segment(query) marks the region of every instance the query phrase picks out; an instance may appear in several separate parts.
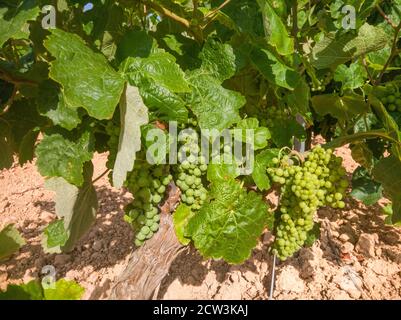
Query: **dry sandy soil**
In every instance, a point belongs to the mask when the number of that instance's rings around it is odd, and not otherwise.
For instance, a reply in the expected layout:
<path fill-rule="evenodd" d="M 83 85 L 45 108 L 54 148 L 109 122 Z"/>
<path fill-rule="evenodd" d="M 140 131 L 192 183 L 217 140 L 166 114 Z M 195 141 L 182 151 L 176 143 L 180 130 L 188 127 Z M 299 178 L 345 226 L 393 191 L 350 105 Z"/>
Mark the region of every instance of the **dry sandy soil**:
<path fill-rule="evenodd" d="M 108 296 L 107 285 L 124 270 L 129 254 L 133 249 L 131 228 L 123 221 L 123 207 L 132 199 L 128 193 L 111 187 L 106 176 L 95 183 L 100 205 L 96 224 L 78 244 L 75 250 L 68 254 L 45 254 L 40 246 L 41 233 L 48 223 L 55 218 L 55 206 L 52 193 L 44 188 L 44 180 L 37 172 L 34 164 L 28 164 L 22 167 L 16 165 L 10 170 L 0 171 L 0 229 L 10 223 L 14 223 L 28 243 L 9 260 L 0 265 L 0 289 L 4 289 L 8 283 L 21 283 L 39 277 L 43 266 L 54 265 L 58 276 L 76 280 L 86 288 L 84 299 L 96 297 L 104 299 Z M 373 207 L 366 207 L 359 202 L 349 199 L 345 210 L 321 209 L 316 219 L 321 223 L 321 237 L 312 247 L 303 249 L 292 258 L 277 264 L 273 299 L 401 299 L 401 230 L 385 224 L 381 208 L 385 203 L 385 199 Z M 175 259 L 166 278 L 162 281 L 157 298 L 162 299 L 268 299 L 271 282 L 272 258 L 268 251 L 269 245 L 274 238 L 266 230 L 250 259 L 240 266 L 233 266 L 220 261 L 206 261 L 192 248 L 188 248 Z M 341 148 L 336 152 L 342 155 L 348 172 L 352 172 L 356 165 L 350 157 L 349 149 Z M 95 155 L 95 177 L 104 171 L 106 155 Z"/>

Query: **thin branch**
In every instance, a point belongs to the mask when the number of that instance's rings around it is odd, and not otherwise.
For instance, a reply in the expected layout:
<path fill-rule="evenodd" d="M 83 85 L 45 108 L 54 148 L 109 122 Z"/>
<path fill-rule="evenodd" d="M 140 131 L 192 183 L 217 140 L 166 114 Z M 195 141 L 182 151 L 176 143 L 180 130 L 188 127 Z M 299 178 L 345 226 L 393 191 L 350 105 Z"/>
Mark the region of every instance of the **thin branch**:
<path fill-rule="evenodd" d="M 218 7 L 209 12 L 205 15 L 205 19 L 211 19 L 216 13 L 222 9 L 231 2 L 231 0 L 227 0 L 225 1 Z"/>
<path fill-rule="evenodd" d="M 94 184 L 103 177 L 110 171 L 110 169 L 106 169 L 105 171 L 92 181 L 92 184 Z"/>
<path fill-rule="evenodd" d="M 392 27 L 392 28 L 396 29 L 397 28 L 397 24 L 394 23 L 386 14 L 382 9 L 378 3 L 376 6 L 376 7 L 380 14 Z"/>
<path fill-rule="evenodd" d="M 373 76 L 370 71 L 367 64 L 365 56 L 362 60 L 362 62 L 365 68 L 371 83 L 374 84 L 375 82 Z"/>
<path fill-rule="evenodd" d="M 401 21 L 396 28 L 395 31 L 395 33 L 393 41 L 390 55 L 387 61 L 378 77 L 377 81 L 376 81 L 375 85 L 379 85 L 386 71 L 393 59 L 396 55 L 398 51 L 397 44 L 399 38 L 399 34 L 401 29 Z"/>
<path fill-rule="evenodd" d="M 8 74 L 0 70 L 0 79 L 4 80 L 10 83 L 12 83 L 16 85 L 24 84 L 34 86 L 38 85 L 39 84 L 35 82 L 27 79 L 18 79 L 14 78 Z"/>
<path fill-rule="evenodd" d="M 158 4 L 151 1 L 144 1 L 145 5 L 146 4 L 153 9 L 166 16 L 174 20 L 182 25 L 187 28 L 191 27 L 190 26 L 190 22 L 186 19 L 182 17 L 179 16 L 173 12 L 162 6 Z"/>
<path fill-rule="evenodd" d="M 6 105 L 2 112 L 0 112 L 0 116 L 1 116 L 8 112 L 8 111 L 11 107 L 16 95 L 18 91 L 18 87 L 15 85 L 12 93 L 10 97 L 6 103 Z"/>
<path fill-rule="evenodd" d="M 193 18 L 197 17 L 196 16 L 196 13 L 198 9 L 198 0 L 193 0 Z"/>
<path fill-rule="evenodd" d="M 292 35 L 294 39 L 294 44 L 297 51 L 299 52 L 299 48 L 298 37 L 297 38 L 298 32 L 298 1 L 296 0 L 293 2 L 292 10 L 293 18 Z"/>

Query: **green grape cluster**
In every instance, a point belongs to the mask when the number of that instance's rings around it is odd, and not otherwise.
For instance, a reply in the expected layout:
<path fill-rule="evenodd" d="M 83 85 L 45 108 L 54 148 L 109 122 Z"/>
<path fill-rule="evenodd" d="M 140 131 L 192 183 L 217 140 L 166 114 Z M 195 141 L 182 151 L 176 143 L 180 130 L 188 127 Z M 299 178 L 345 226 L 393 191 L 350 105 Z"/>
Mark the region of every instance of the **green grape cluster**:
<path fill-rule="evenodd" d="M 205 157 L 202 155 L 196 156 L 193 154 L 199 154 L 200 149 L 197 140 L 196 133 L 194 130 L 193 134 L 189 134 L 184 137 L 185 146 L 184 144 L 180 150 L 183 154 L 179 154 L 180 163 L 177 168 L 177 172 L 176 183 L 182 192 L 181 197 L 182 202 L 189 206 L 193 210 L 199 210 L 206 199 L 207 195 L 207 191 L 203 185 L 203 179 L 207 171 L 207 166 Z"/>
<path fill-rule="evenodd" d="M 260 122 L 261 126 L 269 127 L 269 128 L 273 127 L 276 121 L 283 121 L 287 119 L 288 119 L 289 114 L 288 109 L 284 108 L 280 108 L 276 106 L 271 106 L 266 108 L 264 114 L 259 117 L 261 119 Z"/>
<path fill-rule="evenodd" d="M 112 121 L 109 121 L 106 126 L 105 130 L 106 130 L 107 135 L 109 135 L 109 139 L 107 143 L 109 149 L 109 153 L 108 160 L 105 166 L 109 169 L 113 169 L 115 161 L 117 156 L 119 141 L 120 131 L 120 127 Z"/>
<path fill-rule="evenodd" d="M 160 213 L 159 204 L 163 201 L 169 184 L 173 178 L 169 171 L 169 167 L 165 165 L 151 165 L 145 161 L 137 160 L 133 170 L 128 176 L 126 183 L 128 190 L 134 195 L 135 199 L 127 208 L 127 218 L 137 232 L 135 236 L 135 246 L 141 246 L 145 240 L 150 239 L 159 228 L 160 218 Z"/>
<path fill-rule="evenodd" d="M 388 111 L 393 112 L 397 111 L 401 113 L 401 94 L 398 89 L 393 84 L 390 84 L 386 85 L 386 95 L 381 98 L 381 101 Z"/>
<path fill-rule="evenodd" d="M 303 246 L 307 237 L 309 231 L 313 229 L 314 224 L 313 219 L 314 214 L 319 207 L 328 206 L 341 209 L 346 206 L 343 200 L 348 184 L 346 177 L 346 172 L 342 165 L 342 159 L 334 155 L 331 149 L 326 150 L 317 145 L 306 157 L 305 162 L 299 165 L 294 165 L 292 159 L 285 155 L 282 160 L 276 158 L 272 161 L 278 166 L 266 169 L 274 182 L 281 185 L 280 216 L 276 232 L 276 239 L 273 247 L 279 258 L 283 260 L 291 256 Z"/>

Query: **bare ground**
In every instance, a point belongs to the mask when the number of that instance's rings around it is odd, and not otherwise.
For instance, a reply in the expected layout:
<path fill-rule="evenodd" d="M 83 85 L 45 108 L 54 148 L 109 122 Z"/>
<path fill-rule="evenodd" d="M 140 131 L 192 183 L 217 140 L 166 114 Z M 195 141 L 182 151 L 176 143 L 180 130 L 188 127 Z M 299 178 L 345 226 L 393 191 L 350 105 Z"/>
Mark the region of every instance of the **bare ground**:
<path fill-rule="evenodd" d="M 111 187 L 106 176 L 95 183 L 100 205 L 96 224 L 70 254 L 45 254 L 41 248 L 41 233 L 48 223 L 55 218 L 53 193 L 43 188 L 44 179 L 37 173 L 34 163 L 21 167 L 15 165 L 12 169 L 0 171 L 0 229 L 9 223 L 14 223 L 28 243 L 8 261 L 0 265 L 0 289 L 4 289 L 8 283 L 22 283 L 41 276 L 42 266 L 54 265 L 58 277 L 74 279 L 86 288 L 85 298 L 108 298 L 110 284 L 125 268 L 129 254 L 133 250 L 131 229 L 123 220 L 123 208 L 131 199 L 130 194 Z M 384 224 L 381 207 L 385 204 L 385 200 L 370 208 L 357 201 L 349 199 L 344 210 L 321 209 L 316 219 L 321 223 L 321 238 L 310 248 L 304 248 L 291 259 L 277 264 L 274 299 L 401 299 L 401 230 Z M 175 259 L 166 278 L 162 281 L 157 295 L 158 299 L 268 299 L 271 282 L 272 257 L 267 250 L 273 238 L 267 229 L 250 259 L 240 266 L 232 266 L 221 261 L 205 260 L 190 246 Z M 351 173 L 356 166 L 347 148 L 340 148 L 337 153 L 343 155 L 345 167 Z M 104 171 L 106 158 L 104 154 L 95 156 L 95 177 Z"/>

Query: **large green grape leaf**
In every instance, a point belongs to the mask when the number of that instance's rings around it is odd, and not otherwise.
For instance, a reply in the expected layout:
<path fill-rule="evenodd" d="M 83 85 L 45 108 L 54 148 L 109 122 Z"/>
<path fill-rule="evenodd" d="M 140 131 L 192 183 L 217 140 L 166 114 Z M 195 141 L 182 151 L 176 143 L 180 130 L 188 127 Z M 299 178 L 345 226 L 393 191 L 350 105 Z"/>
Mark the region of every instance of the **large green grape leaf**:
<path fill-rule="evenodd" d="M 222 82 L 227 79 L 231 78 L 236 72 L 236 57 L 234 53 L 233 48 L 228 44 L 224 44 L 210 37 L 209 37 L 202 50 L 200 54 L 200 57 L 202 61 L 201 69 L 207 72 L 215 78 Z"/>
<path fill-rule="evenodd" d="M 178 95 L 172 92 L 168 89 L 164 87 L 159 85 L 152 80 L 147 79 L 143 79 L 138 86 L 142 97 L 145 104 L 150 110 L 154 112 L 156 116 L 160 119 L 179 122 L 186 123 L 188 118 L 188 109 L 186 108 L 184 100 Z"/>
<path fill-rule="evenodd" d="M 352 190 L 350 194 L 353 197 L 361 201 L 366 205 L 369 206 L 374 204 L 381 199 L 383 195 L 382 192 L 383 189 L 380 183 L 378 183 L 371 178 L 368 173 L 367 170 L 362 167 L 359 167 L 354 171 L 352 179 Z"/>
<path fill-rule="evenodd" d="M 141 150 L 141 126 L 147 124 L 149 120 L 147 107 L 144 104 L 140 95 L 138 88 L 133 86 L 128 85 L 120 102 L 121 131 L 119 145 L 113 172 L 113 185 L 117 188 L 121 188 L 127 176 L 127 173 L 133 169 L 137 151 Z"/>
<path fill-rule="evenodd" d="M 257 187 L 261 190 L 266 190 L 270 189 L 271 185 L 270 179 L 266 172 L 267 168 L 272 165 L 272 159 L 278 156 L 279 150 L 277 149 L 268 149 L 264 150 L 255 156 L 254 169 L 252 173 L 252 177 Z"/>
<path fill-rule="evenodd" d="M 260 236 L 268 220 L 268 208 L 259 195 L 254 192 L 247 193 L 236 180 L 229 179 L 229 180 L 213 183 L 209 195 L 209 200 L 204 204 L 200 210 L 190 221 L 188 225 L 188 233 L 194 241 L 194 245 L 201 253 L 205 258 L 223 259 L 230 263 L 240 263 L 246 260 L 250 256 L 252 249 L 256 246 L 258 237 Z"/>
<path fill-rule="evenodd" d="M 311 57 L 313 66 L 318 69 L 323 69 L 337 66 L 350 60 L 361 56 L 370 52 L 379 50 L 385 47 L 389 42 L 389 37 L 383 29 L 379 27 L 370 25 L 366 23 L 358 30 L 358 34 L 349 33 L 340 36 L 336 38 L 336 34 L 328 34 L 314 46 Z"/>
<path fill-rule="evenodd" d="M 136 57 L 145 58 L 149 56 L 152 50 L 155 41 L 149 34 L 144 31 L 133 30 L 125 33 L 121 40 L 118 44 L 117 48 L 116 57 L 119 61 L 123 61 L 129 57 Z"/>
<path fill-rule="evenodd" d="M 4 260 L 8 258 L 13 254 L 19 250 L 21 246 L 25 245 L 25 241 L 20 234 L 13 224 L 9 224 L 4 228 L 0 231 L 0 261 Z"/>
<path fill-rule="evenodd" d="M 263 35 L 263 21 L 259 6 L 255 0 L 244 0 L 240 1 L 232 1 L 225 6 L 222 10 L 223 13 L 235 23 L 225 24 L 234 27 L 240 32 L 247 33 L 253 36 L 262 37 Z M 216 7 L 224 1 L 218 0 L 214 0 Z M 227 17 L 225 20 L 227 21 Z"/>
<path fill-rule="evenodd" d="M 91 160 L 93 155 L 92 140 L 91 132 L 86 131 L 76 140 L 69 139 L 69 138 L 58 133 L 49 135 L 45 135 L 43 139 L 36 149 L 37 161 L 37 166 L 39 171 L 43 176 L 50 177 L 61 177 L 70 183 L 80 186 L 82 185 L 84 181 L 82 173 L 84 163 Z"/>
<path fill-rule="evenodd" d="M 138 84 L 143 78 L 148 79 L 172 92 L 176 93 L 189 92 L 190 90 L 184 73 L 176 62 L 175 57 L 168 53 L 161 50 L 153 53 L 146 58 L 128 58 L 123 65 L 123 72 L 127 74 L 132 84 Z"/>
<path fill-rule="evenodd" d="M 226 89 L 222 87 L 219 81 L 211 76 L 202 73 L 202 70 L 197 70 L 189 74 L 190 82 L 193 88 L 190 103 L 190 107 L 198 119 L 199 125 L 202 129 L 212 129 L 223 130 L 228 128 L 240 120 L 239 109 L 245 105 L 246 101 L 244 97 L 237 92 Z"/>
<path fill-rule="evenodd" d="M 276 48 L 278 53 L 282 55 L 288 55 L 293 54 L 294 50 L 294 39 L 289 36 L 286 26 L 279 15 L 275 11 L 272 5 L 271 0 L 257 0 L 262 12 L 265 31 L 268 41 L 268 43 Z"/>
<path fill-rule="evenodd" d="M 385 194 L 392 200 L 393 204 L 393 212 L 392 219 L 393 223 L 397 223 L 401 221 L 401 161 L 395 156 L 390 156 L 379 161 L 376 165 L 373 170 L 373 175 L 374 179 L 382 184 Z"/>
<path fill-rule="evenodd" d="M 118 103 L 124 86 L 124 81 L 120 75 L 111 67 L 103 55 L 94 52 L 85 44 L 83 40 L 76 35 L 57 29 L 53 29 L 50 35 L 44 44 L 47 49 L 55 59 L 51 62 L 50 75 L 51 78 L 61 84 L 66 101 L 68 101 L 68 105 L 75 108 L 82 107 L 87 111 L 89 115 L 99 120 L 111 118 Z"/>
<path fill-rule="evenodd" d="M 336 118 L 340 120 L 347 121 L 351 120 L 355 115 L 361 114 L 369 112 L 369 106 L 366 102 L 363 96 L 358 95 L 354 93 L 350 93 L 341 97 L 337 94 L 329 94 L 319 95 L 312 97 L 311 102 L 313 107 L 317 113 L 323 116 L 329 114 Z"/>
<path fill-rule="evenodd" d="M 64 279 L 60 279 L 54 283 L 54 288 L 50 287 L 43 288 L 44 296 L 45 300 L 80 300 L 85 292 L 84 288 L 74 281 L 69 281 Z"/>
<path fill-rule="evenodd" d="M 130 84 L 139 88 L 142 97 L 146 106 L 160 118 L 172 121 L 186 122 L 188 115 L 188 111 L 182 98 L 176 93 L 181 93 L 191 91 L 182 71 L 176 62 L 173 56 L 163 51 L 159 51 L 151 54 L 148 58 L 127 58 L 121 67 L 121 71 L 128 79 Z"/>
<path fill-rule="evenodd" d="M 72 250 L 77 242 L 89 229 L 95 221 L 98 205 L 96 192 L 92 184 L 93 166 L 91 162 L 86 162 L 84 169 L 84 182 L 81 188 L 69 183 L 63 178 L 58 177 L 47 180 L 45 184 L 46 188 L 56 192 L 56 205 L 55 207 L 57 216 L 64 221 L 64 227 L 68 235 L 68 239 L 61 248 L 63 251 L 67 252 Z M 56 246 L 60 246 L 58 242 Z"/>
<path fill-rule="evenodd" d="M 38 109 L 41 115 L 46 116 L 51 119 L 54 124 L 62 127 L 68 130 L 71 130 L 75 128 L 79 125 L 81 121 L 80 116 L 79 109 L 71 106 L 65 98 L 64 94 L 60 87 L 56 82 L 49 80 L 40 83 L 39 90 L 37 100 Z"/>
<path fill-rule="evenodd" d="M 23 28 L 28 20 L 35 20 L 38 15 L 40 10 L 35 0 L 26 0 L 21 2 L 17 7 L 12 9 L 5 7 L 0 7 L 0 48 L 10 38 L 27 38 L 28 32 Z"/>
<path fill-rule="evenodd" d="M 271 83 L 278 86 L 283 87 L 290 90 L 294 90 L 298 85 L 301 78 L 298 72 L 293 69 L 289 67 L 281 61 L 272 53 L 265 49 L 255 48 L 251 53 L 251 59 L 253 63 L 256 67 L 267 80 Z"/>

